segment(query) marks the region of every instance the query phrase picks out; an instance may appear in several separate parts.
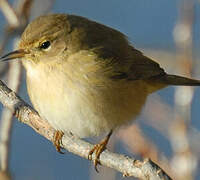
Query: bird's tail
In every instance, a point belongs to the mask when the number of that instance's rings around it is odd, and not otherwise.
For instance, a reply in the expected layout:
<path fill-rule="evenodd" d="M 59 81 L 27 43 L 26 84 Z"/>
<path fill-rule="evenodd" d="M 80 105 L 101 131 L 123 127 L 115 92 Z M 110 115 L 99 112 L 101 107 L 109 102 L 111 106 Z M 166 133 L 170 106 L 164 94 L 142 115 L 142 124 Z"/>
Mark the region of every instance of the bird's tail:
<path fill-rule="evenodd" d="M 148 89 L 149 93 L 152 93 L 167 86 L 173 85 L 178 86 L 200 86 L 200 80 L 197 80 L 184 77 L 175 75 L 163 74 L 162 75 L 156 76 L 153 77 L 146 81 L 148 84 Z"/>
<path fill-rule="evenodd" d="M 200 86 L 200 80 L 197 80 L 184 77 L 175 75 L 172 75 L 166 74 L 162 76 L 157 79 L 158 78 L 154 79 L 160 83 L 162 83 L 168 85 L 186 86 Z"/>

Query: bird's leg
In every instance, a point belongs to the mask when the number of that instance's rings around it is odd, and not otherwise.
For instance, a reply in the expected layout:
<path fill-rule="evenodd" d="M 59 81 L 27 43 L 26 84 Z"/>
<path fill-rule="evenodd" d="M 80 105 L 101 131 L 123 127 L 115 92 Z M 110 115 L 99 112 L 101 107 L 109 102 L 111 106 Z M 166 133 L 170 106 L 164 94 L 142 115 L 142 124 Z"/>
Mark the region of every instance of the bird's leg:
<path fill-rule="evenodd" d="M 97 172 L 98 172 L 97 166 L 99 163 L 99 158 L 101 153 L 105 150 L 106 146 L 107 145 L 110 138 L 110 135 L 111 137 L 113 131 L 111 130 L 107 136 L 103 139 L 101 140 L 103 141 L 99 141 L 101 142 L 95 145 L 94 146 L 90 151 L 88 155 L 88 159 L 90 160 L 92 159 L 92 155 L 95 151 L 94 167 Z"/>
<path fill-rule="evenodd" d="M 65 153 L 61 151 L 62 138 L 64 134 L 62 131 L 58 131 L 58 130 L 54 133 L 53 142 L 53 143 L 56 149 L 59 153 L 63 154 Z"/>

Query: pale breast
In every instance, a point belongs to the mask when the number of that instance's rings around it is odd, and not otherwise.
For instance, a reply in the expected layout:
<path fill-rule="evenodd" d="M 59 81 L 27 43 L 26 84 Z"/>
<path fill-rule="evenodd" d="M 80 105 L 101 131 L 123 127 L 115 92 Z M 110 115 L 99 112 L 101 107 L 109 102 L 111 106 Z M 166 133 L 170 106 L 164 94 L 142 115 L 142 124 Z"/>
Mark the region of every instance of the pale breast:
<path fill-rule="evenodd" d="M 72 82 L 60 71 L 52 71 L 50 72 L 42 70 L 38 67 L 34 69 L 27 68 L 27 83 L 29 96 L 35 108 L 43 118 L 45 118 L 55 129 L 65 131 L 63 132 L 69 131 L 81 137 L 95 136 L 108 131 L 128 122 L 136 117 L 140 112 L 146 99 L 147 93 L 146 94 L 144 83 L 139 82 L 131 83 L 124 85 L 124 84 L 98 88 L 90 86 L 85 86 L 82 84 L 77 84 Z M 143 92 L 143 96 L 138 96 L 138 92 Z"/>

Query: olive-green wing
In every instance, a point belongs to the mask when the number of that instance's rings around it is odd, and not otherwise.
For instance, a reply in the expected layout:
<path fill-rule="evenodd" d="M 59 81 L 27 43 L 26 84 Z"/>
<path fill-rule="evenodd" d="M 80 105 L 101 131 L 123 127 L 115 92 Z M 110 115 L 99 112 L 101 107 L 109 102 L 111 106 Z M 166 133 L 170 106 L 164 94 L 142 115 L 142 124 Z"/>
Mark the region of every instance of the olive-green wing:
<path fill-rule="evenodd" d="M 200 80 L 190 79 L 190 78 L 174 75 L 167 74 L 160 66 L 159 64 L 149 58 L 145 56 L 139 51 L 133 48 L 132 51 L 132 56 L 131 65 L 129 69 L 126 74 L 126 78 L 126 79 L 131 80 L 151 80 L 151 82 L 156 82 L 161 84 L 170 85 L 196 86 L 200 86 Z M 123 75 L 124 76 L 125 78 L 125 75 Z"/>
<path fill-rule="evenodd" d="M 128 70 L 127 68 L 126 71 L 120 71 L 116 72 L 116 74 L 112 76 L 112 78 L 117 79 L 125 79 L 125 78 L 129 80 L 147 80 L 157 76 L 159 77 L 160 76 L 166 75 L 166 74 L 163 69 L 162 69 L 158 63 L 145 56 L 139 51 L 133 48 L 132 47 L 132 51 L 128 56 L 128 57 L 125 61 L 125 66 L 128 66 Z M 122 68 L 123 70 L 123 67 Z"/>
<path fill-rule="evenodd" d="M 133 48 L 133 57 L 132 65 L 130 67 L 129 76 L 128 76 L 130 80 L 137 80 L 141 79 L 143 80 L 153 78 L 153 77 L 166 75 L 165 71 L 162 69 L 158 63 L 145 56 L 139 51 Z"/>

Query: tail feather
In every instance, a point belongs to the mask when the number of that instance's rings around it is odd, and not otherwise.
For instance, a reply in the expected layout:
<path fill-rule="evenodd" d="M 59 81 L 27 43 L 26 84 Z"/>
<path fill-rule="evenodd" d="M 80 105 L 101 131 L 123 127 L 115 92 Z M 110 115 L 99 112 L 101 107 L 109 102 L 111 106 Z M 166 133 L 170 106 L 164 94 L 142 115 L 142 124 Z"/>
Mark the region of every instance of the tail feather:
<path fill-rule="evenodd" d="M 165 75 L 159 77 L 155 77 L 155 79 L 154 80 L 159 82 L 160 83 L 168 85 L 186 86 L 200 86 L 200 80 L 197 80 L 184 77 L 180 76 L 174 75 L 165 74 Z"/>

